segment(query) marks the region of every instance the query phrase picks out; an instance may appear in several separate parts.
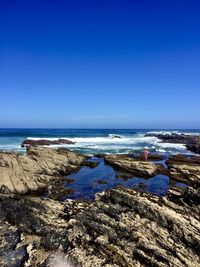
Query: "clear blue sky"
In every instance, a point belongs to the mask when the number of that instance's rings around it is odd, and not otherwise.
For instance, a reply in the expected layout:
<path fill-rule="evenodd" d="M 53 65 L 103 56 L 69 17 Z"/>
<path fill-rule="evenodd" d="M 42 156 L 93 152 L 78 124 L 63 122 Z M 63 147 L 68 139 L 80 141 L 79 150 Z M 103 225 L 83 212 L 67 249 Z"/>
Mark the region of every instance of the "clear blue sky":
<path fill-rule="evenodd" d="M 0 12 L 0 127 L 46 127 L 83 128 L 200 128 L 200 0 L 132 0 L 128 1 L 96 0 L 65 0 L 28 0 L 2 1 Z"/>

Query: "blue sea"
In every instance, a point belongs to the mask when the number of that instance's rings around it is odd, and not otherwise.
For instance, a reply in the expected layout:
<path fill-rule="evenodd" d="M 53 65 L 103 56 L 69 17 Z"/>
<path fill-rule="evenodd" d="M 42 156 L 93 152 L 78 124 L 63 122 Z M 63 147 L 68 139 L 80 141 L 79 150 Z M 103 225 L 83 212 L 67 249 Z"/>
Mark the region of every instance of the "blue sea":
<path fill-rule="evenodd" d="M 67 148 L 84 154 L 93 155 L 101 153 L 140 153 L 146 146 L 152 152 L 159 153 L 163 153 L 167 152 L 172 154 L 177 153 L 191 153 L 185 149 L 185 144 L 177 144 L 163 143 L 156 137 L 145 137 L 145 134 L 150 133 L 175 133 L 196 134 L 200 134 L 200 130 L 174 130 L 134 129 L 0 129 L 0 150 L 21 152 L 25 152 L 25 148 L 21 148 L 21 143 L 26 139 L 49 139 L 51 140 L 61 138 L 66 138 L 77 143 L 73 145 L 65 145 Z"/>

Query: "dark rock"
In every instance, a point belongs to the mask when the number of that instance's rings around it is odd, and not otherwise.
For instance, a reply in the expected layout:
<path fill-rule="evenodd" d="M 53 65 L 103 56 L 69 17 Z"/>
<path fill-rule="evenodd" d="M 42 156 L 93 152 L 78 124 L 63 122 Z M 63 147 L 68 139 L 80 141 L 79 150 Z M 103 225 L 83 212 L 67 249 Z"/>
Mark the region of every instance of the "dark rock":
<path fill-rule="evenodd" d="M 7 220 L 12 224 L 16 225 L 20 231 L 30 234 L 34 235 L 41 236 L 41 243 L 43 247 L 49 250 L 54 250 L 60 248 L 64 251 L 67 249 L 68 245 L 68 237 L 67 239 L 68 230 L 71 226 L 70 219 L 72 219 L 75 213 L 79 211 L 83 208 L 85 204 L 80 203 L 70 200 L 63 203 L 48 199 L 42 199 L 38 197 L 31 197 L 9 198 L 7 197 L 2 199 L 2 207 L 5 212 Z"/>
<path fill-rule="evenodd" d="M 24 266 L 25 261 L 28 259 L 28 254 L 26 248 L 26 246 L 22 246 L 18 248 L 17 248 L 14 250 L 3 256 L 0 260 L 1 266 L 4 267 L 20 267 Z"/>
<path fill-rule="evenodd" d="M 91 168 L 94 168 L 98 166 L 99 162 L 90 161 L 86 161 L 85 164 L 87 166 Z"/>
<path fill-rule="evenodd" d="M 59 145 L 70 144 L 74 144 L 76 143 L 66 139 L 64 139 L 50 140 L 46 139 L 32 140 L 34 139 L 28 139 L 22 142 L 21 147 L 38 146 L 42 146 Z"/>
<path fill-rule="evenodd" d="M 170 143 L 185 144 L 187 149 L 195 153 L 200 153 L 200 137 L 199 135 L 195 135 L 177 134 L 147 134 L 144 136 L 155 136 L 161 140 L 165 143 Z"/>
<path fill-rule="evenodd" d="M 104 179 L 99 179 L 97 182 L 100 184 L 107 184 L 108 182 Z"/>
<path fill-rule="evenodd" d="M 67 184 L 71 184 L 72 183 L 76 181 L 72 178 L 66 177 L 65 177 L 64 180 Z"/>

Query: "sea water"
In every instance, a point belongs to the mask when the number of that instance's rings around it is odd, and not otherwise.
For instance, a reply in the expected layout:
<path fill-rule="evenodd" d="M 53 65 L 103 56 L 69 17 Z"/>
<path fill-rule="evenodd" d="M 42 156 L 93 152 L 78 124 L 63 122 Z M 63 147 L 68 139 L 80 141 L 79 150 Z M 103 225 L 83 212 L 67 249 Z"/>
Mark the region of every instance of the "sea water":
<path fill-rule="evenodd" d="M 53 140 L 61 138 L 65 138 L 75 142 L 75 144 L 63 146 L 67 148 L 85 154 L 92 155 L 106 153 L 104 154 L 117 153 L 140 153 L 147 146 L 150 152 L 159 153 L 189 153 L 184 144 L 179 144 L 163 143 L 156 137 L 145 137 L 145 134 L 150 133 L 177 133 L 196 134 L 200 134 L 200 130 L 159 130 L 147 129 L 143 130 L 139 129 L 0 129 L 0 150 L 15 151 L 25 153 L 25 149 L 21 147 L 21 143 L 26 139 L 46 139 Z M 60 147 L 54 145 L 51 147 Z"/>

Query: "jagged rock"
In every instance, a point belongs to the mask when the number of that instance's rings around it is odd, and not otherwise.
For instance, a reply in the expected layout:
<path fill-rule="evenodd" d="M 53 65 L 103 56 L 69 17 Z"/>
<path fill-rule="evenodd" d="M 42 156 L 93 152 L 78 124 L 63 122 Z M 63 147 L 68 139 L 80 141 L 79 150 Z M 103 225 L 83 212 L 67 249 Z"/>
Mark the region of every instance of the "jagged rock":
<path fill-rule="evenodd" d="M 139 177 L 150 177 L 154 176 L 159 173 L 161 173 L 165 171 L 164 168 L 159 165 L 154 164 L 154 163 L 142 161 L 134 160 L 135 159 L 129 156 L 119 155 L 105 155 L 104 158 L 106 163 L 111 165 L 119 169 L 119 170 L 123 170 L 132 174 Z"/>
<path fill-rule="evenodd" d="M 182 206 L 170 201 L 166 198 L 163 199 L 158 197 L 128 189 L 120 188 L 115 188 L 97 195 L 96 200 L 86 209 L 76 215 L 76 223 L 69 231 L 68 237 L 70 245 L 68 255 L 83 267 L 99 267 L 103 266 L 128 267 L 145 267 L 150 266 L 163 267 L 168 266 L 181 267 L 188 266 L 193 267 L 200 266 L 200 222 L 191 211 L 189 206 Z"/>
<path fill-rule="evenodd" d="M 58 145 L 71 144 L 75 144 L 75 142 L 73 142 L 67 139 L 58 139 L 54 140 L 42 139 L 32 140 L 34 139 L 28 139 L 22 142 L 21 147 L 37 146 L 41 146 Z"/>
<path fill-rule="evenodd" d="M 41 190 L 47 187 L 48 183 L 53 179 L 59 178 L 57 176 L 68 174 L 78 169 L 80 166 L 85 164 L 87 158 L 84 156 L 68 150 L 59 150 L 41 147 L 29 147 L 26 155 L 19 154 L 12 152 L 0 152 L 0 192 L 7 193 L 17 193 L 24 194 L 31 191 L 36 191 Z"/>
<path fill-rule="evenodd" d="M 32 267 L 39 266 L 41 267 L 52 266 L 49 260 L 56 257 L 53 251 L 61 250 L 63 253 L 63 261 L 69 258 L 73 261 L 74 266 L 89 267 L 133 267 L 137 266 L 144 267 L 148 266 L 165 267 L 169 266 L 180 267 L 178 266 L 189 267 L 200 266 L 200 257 L 199 253 L 200 247 L 200 211 L 199 192 L 190 188 L 176 198 L 172 194 L 162 198 L 134 190 L 119 187 L 97 194 L 94 202 L 90 203 L 80 203 L 71 200 L 61 203 L 48 199 L 42 199 L 38 197 L 21 196 L 18 198 L 2 197 L 2 204 L 6 217 L 9 222 L 17 227 L 12 229 L 28 234 L 40 236 L 40 240 L 35 252 L 29 253 L 32 249 L 30 242 L 24 242 L 19 246 L 25 248 L 28 255 L 21 253 L 27 256 L 26 265 Z"/>
<path fill-rule="evenodd" d="M 199 187 L 200 183 L 200 157 L 197 157 L 193 156 L 190 158 L 184 155 L 177 155 L 169 158 L 169 160 L 165 163 L 168 165 L 169 169 L 169 176 L 175 180 L 180 181 L 193 186 L 194 187 Z"/>
<path fill-rule="evenodd" d="M 187 188 L 181 191 L 178 191 L 178 190 L 174 188 L 170 189 L 167 195 L 167 198 L 177 204 L 181 206 L 185 206 L 188 209 L 190 209 L 190 213 L 192 213 L 194 218 L 195 217 L 198 221 L 200 217 L 200 189 L 197 189 L 197 190 L 191 187 L 187 187 Z"/>
<path fill-rule="evenodd" d="M 2 197 L 2 206 L 5 213 L 7 219 L 11 224 L 16 225 L 19 230 L 26 233 L 34 235 L 41 236 L 41 243 L 44 248 L 48 250 L 53 250 L 58 249 L 60 246 L 64 252 L 68 246 L 67 232 L 71 225 L 70 221 L 76 213 L 85 207 L 86 203 L 78 203 L 74 201 L 70 200 L 62 203 L 49 199 L 42 199 L 39 197 L 31 197 L 27 196 L 25 197 L 14 198 L 6 197 Z"/>

